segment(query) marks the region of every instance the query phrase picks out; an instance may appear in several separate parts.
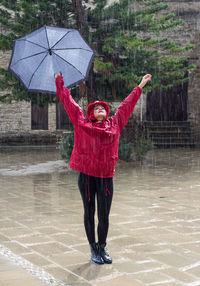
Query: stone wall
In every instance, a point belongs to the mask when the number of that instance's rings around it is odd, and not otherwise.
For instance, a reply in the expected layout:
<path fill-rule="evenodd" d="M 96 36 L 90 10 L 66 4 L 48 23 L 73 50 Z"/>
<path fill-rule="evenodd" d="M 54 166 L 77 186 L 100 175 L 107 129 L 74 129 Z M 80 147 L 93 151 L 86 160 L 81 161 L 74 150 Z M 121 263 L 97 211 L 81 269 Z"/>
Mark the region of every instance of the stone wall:
<path fill-rule="evenodd" d="M 200 0 L 181 0 L 177 1 L 171 0 L 167 1 L 171 12 L 175 13 L 177 18 L 183 19 L 186 22 L 179 28 L 177 28 L 175 34 L 174 32 L 168 33 L 169 37 L 176 42 L 184 45 L 191 43 L 195 45 L 195 49 L 189 54 L 189 62 L 193 63 L 197 66 L 196 69 L 191 72 L 189 76 L 190 77 L 188 89 L 188 120 L 191 122 L 194 140 L 196 144 L 200 145 L 200 95 L 200 83 L 199 79 L 200 73 L 200 56 L 199 58 L 200 50 Z"/>
<path fill-rule="evenodd" d="M 13 101 L 9 104 L 0 103 L 0 145 L 55 145 L 60 136 L 60 131 L 56 131 L 56 114 L 55 110 L 57 105 L 53 104 L 48 106 L 48 114 L 49 130 L 31 130 L 31 103 L 24 101 L 19 102 Z"/>
<path fill-rule="evenodd" d="M 51 131 L 55 131 L 56 129 L 56 104 L 49 104 L 48 107 L 48 129 Z"/>
<path fill-rule="evenodd" d="M 19 102 L 13 101 L 9 104 L 0 103 L 0 133 L 13 132 L 31 132 L 31 104 L 30 102 L 22 101 Z M 56 127 L 56 105 L 54 104 L 49 104 L 48 107 L 48 129 L 51 131 L 55 131 Z"/>
<path fill-rule="evenodd" d="M 9 104 L 6 104 L 0 103 L 0 131 L 1 133 L 5 133 L 10 131 L 15 132 L 19 132 L 30 131 L 31 123 L 31 106 L 29 102 L 21 101 L 23 102 L 17 102 L 13 101 Z"/>

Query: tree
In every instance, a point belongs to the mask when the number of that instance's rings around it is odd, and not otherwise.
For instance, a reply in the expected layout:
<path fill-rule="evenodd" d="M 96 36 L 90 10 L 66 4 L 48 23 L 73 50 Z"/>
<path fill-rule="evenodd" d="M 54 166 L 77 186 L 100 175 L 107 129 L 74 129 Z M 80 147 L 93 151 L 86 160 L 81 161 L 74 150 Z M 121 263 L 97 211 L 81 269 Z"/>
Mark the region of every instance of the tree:
<path fill-rule="evenodd" d="M 35 0 L 22 0 L 18 1 L 14 0 L 0 0 L 0 5 L 5 8 L 0 8 L 0 21 L 3 31 L 0 35 L 0 49 L 5 50 L 12 49 L 13 44 L 13 40 L 34 30 L 45 24 L 65 27 L 78 28 L 86 39 L 96 51 L 96 56 L 93 69 L 91 69 L 89 77 L 87 81 L 81 85 L 82 93 L 86 92 L 91 97 L 98 95 L 103 98 L 107 94 L 111 94 L 113 98 L 116 98 L 117 94 L 124 98 L 131 88 L 137 85 L 143 75 L 148 72 L 153 75 L 152 83 L 145 88 L 146 93 L 153 88 L 151 87 L 167 89 L 174 85 L 182 83 L 189 79 L 185 76 L 190 69 L 194 68 L 193 64 L 188 66 L 187 61 L 186 53 L 192 49 L 192 45 L 181 47 L 176 43 L 167 39 L 162 37 L 162 32 L 170 29 L 174 29 L 184 22 L 181 20 L 175 20 L 175 14 L 168 14 L 167 5 L 163 0 L 123 0 L 108 7 L 106 0 L 92 0 L 93 7 L 80 0 L 49 0 L 45 1 Z M 10 89 L 13 94 L 5 94 L 0 100 L 16 99 L 37 100 L 37 95 L 26 92 L 8 71 L 0 69 L 1 76 L 0 83 L 1 89 Z M 55 97 L 47 95 L 39 98 L 44 101 L 54 100 Z"/>
<path fill-rule="evenodd" d="M 194 65 L 187 65 L 188 59 L 184 55 L 194 47 L 191 45 L 181 47 L 174 42 L 162 37 L 162 32 L 175 28 L 182 24 L 183 20 L 174 20 L 175 15 L 167 13 L 168 4 L 163 4 L 164 0 L 142 1 L 137 1 L 123 0 L 105 9 L 106 1 L 96 1 L 96 7 L 89 15 L 91 24 L 95 30 L 93 34 L 93 40 L 96 44 L 96 50 L 98 50 L 98 57 L 95 61 L 95 69 L 101 74 L 100 83 L 111 86 L 113 98 L 116 98 L 116 93 L 121 94 L 123 98 L 133 86 L 137 85 L 141 78 L 145 73 L 150 73 L 153 75 L 152 80 L 152 85 L 147 85 L 145 91 L 150 91 L 152 87 L 162 89 L 168 89 L 174 85 L 177 85 L 189 80 L 185 76 L 188 70 L 194 68 Z M 164 14 L 160 12 L 166 11 Z"/>

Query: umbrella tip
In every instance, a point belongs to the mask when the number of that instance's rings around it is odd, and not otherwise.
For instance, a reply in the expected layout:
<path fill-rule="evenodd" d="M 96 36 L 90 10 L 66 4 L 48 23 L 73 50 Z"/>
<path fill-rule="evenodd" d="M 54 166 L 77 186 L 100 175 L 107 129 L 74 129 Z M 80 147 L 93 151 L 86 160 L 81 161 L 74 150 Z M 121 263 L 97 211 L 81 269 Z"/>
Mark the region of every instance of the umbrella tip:
<path fill-rule="evenodd" d="M 52 56 L 52 51 L 50 47 L 48 50 L 50 56 L 51 54 Z"/>

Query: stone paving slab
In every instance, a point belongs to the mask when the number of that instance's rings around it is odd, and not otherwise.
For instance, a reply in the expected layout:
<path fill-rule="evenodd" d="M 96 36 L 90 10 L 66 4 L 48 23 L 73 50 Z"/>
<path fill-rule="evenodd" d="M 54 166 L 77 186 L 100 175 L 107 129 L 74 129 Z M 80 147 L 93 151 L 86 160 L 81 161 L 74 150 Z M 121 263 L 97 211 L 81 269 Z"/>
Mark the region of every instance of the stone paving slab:
<path fill-rule="evenodd" d="M 44 151 L 37 156 L 28 152 L 28 157 L 20 154 L 12 156 L 1 154 L 0 177 L 0 246 L 0 286 L 39 286 L 44 285 L 58 286 L 76 285 L 87 286 L 116 286 L 120 285 L 146 286 L 157 285 L 172 286 L 176 285 L 189 286 L 200 286 L 200 214 L 199 210 L 200 192 L 200 150 L 180 150 L 154 150 L 150 152 L 144 164 L 136 167 L 133 163 L 122 163 L 118 166 L 114 181 L 115 187 L 114 196 L 110 219 L 110 226 L 108 238 L 108 250 L 113 259 L 113 264 L 99 266 L 89 261 L 89 248 L 83 225 L 83 210 L 79 192 L 77 186 L 77 173 L 63 168 L 50 173 L 20 175 L 20 169 L 33 164 L 38 164 L 59 159 L 55 151 Z M 17 175 L 13 175 L 12 169 L 17 171 Z"/>
<path fill-rule="evenodd" d="M 24 269 L 23 269 L 20 267 L 11 262 L 2 255 L 0 255 L 0 285 L 3 286 L 43 286 L 47 285 L 47 284 L 34 277 Z"/>

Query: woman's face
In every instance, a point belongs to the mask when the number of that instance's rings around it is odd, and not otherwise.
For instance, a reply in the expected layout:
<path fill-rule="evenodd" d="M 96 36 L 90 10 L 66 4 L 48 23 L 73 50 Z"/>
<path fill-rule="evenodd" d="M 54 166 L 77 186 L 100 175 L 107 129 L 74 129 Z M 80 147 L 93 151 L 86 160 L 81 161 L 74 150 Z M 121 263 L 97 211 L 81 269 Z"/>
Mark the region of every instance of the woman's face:
<path fill-rule="evenodd" d="M 94 116 L 96 120 L 97 118 L 97 121 L 101 121 L 106 118 L 107 113 L 106 112 L 105 108 L 101 105 L 97 104 L 96 106 L 95 104 L 94 111 Z"/>

